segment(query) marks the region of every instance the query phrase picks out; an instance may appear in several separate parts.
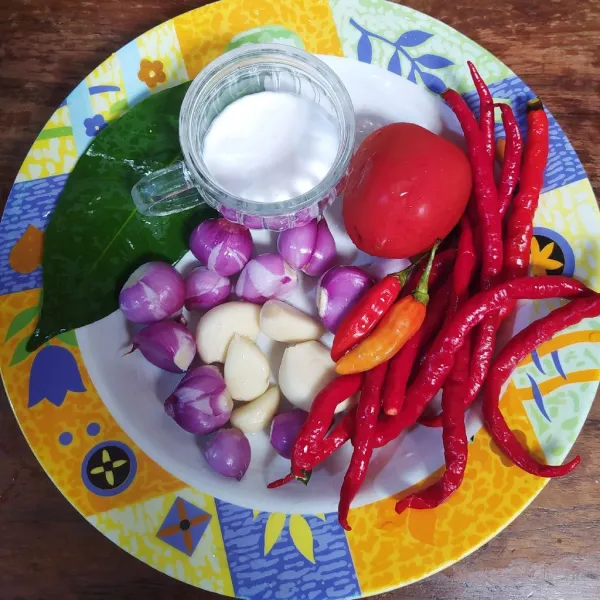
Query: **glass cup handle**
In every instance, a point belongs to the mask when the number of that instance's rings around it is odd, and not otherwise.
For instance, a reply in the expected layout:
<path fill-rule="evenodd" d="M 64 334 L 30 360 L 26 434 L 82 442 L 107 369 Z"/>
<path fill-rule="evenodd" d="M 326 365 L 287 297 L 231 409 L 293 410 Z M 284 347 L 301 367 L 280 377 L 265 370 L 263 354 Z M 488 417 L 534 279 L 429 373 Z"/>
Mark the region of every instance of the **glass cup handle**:
<path fill-rule="evenodd" d="M 131 195 L 138 211 L 142 214 L 148 216 L 163 216 L 180 212 L 190 209 L 203 203 L 199 193 L 193 182 L 190 174 L 183 162 L 179 162 L 147 175 L 132 187 Z"/>

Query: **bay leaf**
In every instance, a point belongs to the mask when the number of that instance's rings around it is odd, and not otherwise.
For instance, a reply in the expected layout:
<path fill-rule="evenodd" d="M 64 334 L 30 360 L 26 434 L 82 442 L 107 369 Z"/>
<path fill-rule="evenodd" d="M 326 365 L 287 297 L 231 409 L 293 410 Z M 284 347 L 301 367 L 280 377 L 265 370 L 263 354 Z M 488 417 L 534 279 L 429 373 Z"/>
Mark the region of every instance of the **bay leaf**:
<path fill-rule="evenodd" d="M 150 260 L 163 260 L 174 264 L 186 253 L 190 232 L 202 220 L 215 216 L 215 212 L 205 205 L 189 211 L 164 217 L 146 217 L 136 211 L 131 196 L 132 186 L 145 175 L 180 160 L 181 154 L 178 137 L 178 119 L 180 106 L 190 83 L 186 83 L 148 97 L 98 133 L 79 160 L 69 177 L 48 225 L 43 252 L 43 299 L 39 321 L 26 347 L 31 352 L 56 335 L 98 321 L 118 308 L 118 292 L 131 272 L 140 265 Z"/>

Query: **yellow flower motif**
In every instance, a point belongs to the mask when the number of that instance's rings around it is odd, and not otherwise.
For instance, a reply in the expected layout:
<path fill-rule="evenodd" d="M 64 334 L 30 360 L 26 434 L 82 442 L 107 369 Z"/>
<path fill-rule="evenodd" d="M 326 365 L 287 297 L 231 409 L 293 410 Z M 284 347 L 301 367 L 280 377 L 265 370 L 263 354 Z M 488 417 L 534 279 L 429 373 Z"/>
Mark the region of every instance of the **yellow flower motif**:
<path fill-rule="evenodd" d="M 104 474 L 104 478 L 111 488 L 115 485 L 114 470 L 127 464 L 127 460 L 120 459 L 113 462 L 107 449 L 103 449 L 101 456 L 103 465 L 92 469 L 90 473 L 94 475 Z"/>
<path fill-rule="evenodd" d="M 157 85 L 166 81 L 166 76 L 163 63 L 160 60 L 152 61 L 145 58 L 140 61 L 140 69 L 138 73 L 138 78 L 146 84 L 150 88 L 155 88 Z"/>
<path fill-rule="evenodd" d="M 306 559 L 315 564 L 314 551 L 314 541 L 312 532 L 310 526 L 304 517 L 298 514 L 293 514 L 289 516 L 289 528 L 290 536 L 295 547 Z M 265 526 L 264 547 L 264 556 L 267 556 L 280 537 L 288 517 L 282 513 L 271 513 L 268 518 Z M 260 512 L 255 510 L 253 512 L 253 518 L 256 519 Z M 317 514 L 316 517 L 325 520 L 325 514 Z"/>
<path fill-rule="evenodd" d="M 537 239 L 534 235 L 531 242 L 530 258 L 531 272 L 533 276 L 542 276 L 546 275 L 548 271 L 552 271 L 563 267 L 563 263 L 559 261 L 550 258 L 555 246 L 554 242 L 548 243 L 542 250 Z"/>

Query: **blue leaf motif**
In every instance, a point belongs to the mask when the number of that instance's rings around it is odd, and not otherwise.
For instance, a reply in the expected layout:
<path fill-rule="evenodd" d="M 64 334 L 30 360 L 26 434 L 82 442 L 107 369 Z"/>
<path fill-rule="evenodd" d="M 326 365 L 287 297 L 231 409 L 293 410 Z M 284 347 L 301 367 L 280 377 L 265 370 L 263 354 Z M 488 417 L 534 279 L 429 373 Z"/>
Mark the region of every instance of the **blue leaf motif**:
<path fill-rule="evenodd" d="M 531 353 L 532 362 L 533 362 L 536 367 L 541 373 L 545 375 L 545 371 L 544 370 L 538 353 L 536 349 L 534 349 Z"/>
<path fill-rule="evenodd" d="M 61 406 L 64 401 L 68 391 L 79 392 L 84 392 L 86 389 L 84 385 L 75 359 L 69 350 L 58 346 L 45 346 L 35 357 L 31 370 L 29 384 L 29 394 L 28 407 L 31 408 L 46 399 L 56 406 Z"/>
<path fill-rule="evenodd" d="M 411 69 L 408 76 L 408 80 L 416 84 L 417 83 L 416 74 L 416 69 L 414 63 L 411 63 Z"/>
<path fill-rule="evenodd" d="M 530 382 L 532 387 L 532 391 L 535 403 L 543 416 L 548 422 L 551 422 L 551 419 L 546 410 L 544 402 L 542 393 L 534 379 L 528 373 L 527 376 Z"/>
<path fill-rule="evenodd" d="M 432 54 L 425 54 L 414 59 L 423 66 L 430 69 L 440 69 L 445 68 L 454 64 L 452 61 L 444 57 L 439 56 Z"/>
<path fill-rule="evenodd" d="M 426 85 L 429 90 L 435 93 L 440 94 L 445 91 L 447 87 L 443 81 L 438 77 L 427 72 L 421 71 L 420 74 L 424 84 Z"/>
<path fill-rule="evenodd" d="M 414 47 L 419 45 L 423 43 L 433 36 L 433 34 L 418 30 L 412 30 L 404 33 L 400 36 L 396 42 L 396 46 L 410 47 Z"/>
<path fill-rule="evenodd" d="M 389 62 L 387 67 L 388 71 L 395 73 L 402 76 L 402 70 L 401 66 L 400 59 L 398 52 L 394 51 L 394 52 Z"/>
<path fill-rule="evenodd" d="M 369 36 L 363 33 L 360 38 L 358 42 L 357 49 L 357 55 L 360 62 L 368 63 L 370 64 L 372 60 L 372 47 L 371 42 Z"/>
<path fill-rule="evenodd" d="M 559 358 L 558 351 L 554 351 L 551 353 L 551 357 L 554 365 L 557 371 L 563 379 L 567 380 L 567 376 L 565 373 Z"/>

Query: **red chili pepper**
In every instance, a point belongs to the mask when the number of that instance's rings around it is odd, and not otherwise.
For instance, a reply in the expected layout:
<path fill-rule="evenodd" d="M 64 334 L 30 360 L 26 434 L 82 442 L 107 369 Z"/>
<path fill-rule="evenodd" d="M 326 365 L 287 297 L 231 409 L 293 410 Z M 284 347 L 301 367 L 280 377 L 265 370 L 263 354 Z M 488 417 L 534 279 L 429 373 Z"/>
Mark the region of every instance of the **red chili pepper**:
<path fill-rule="evenodd" d="M 484 137 L 484 141 L 486 153 L 490 160 L 491 164 L 493 164 L 495 152 L 494 143 L 494 129 L 495 125 L 493 97 L 488 87 L 472 62 L 468 61 L 467 63 L 480 100 L 480 109 L 479 126 Z"/>
<path fill-rule="evenodd" d="M 548 133 L 547 128 L 547 117 L 540 105 L 534 104 L 534 112 L 542 113 L 541 122 L 546 124 L 545 142 L 546 148 L 546 155 L 541 157 L 536 147 L 541 146 L 543 155 L 544 139 L 544 133 L 537 130 L 542 139 L 528 138 L 521 182 L 521 189 L 514 201 L 513 211 L 507 225 L 507 233 L 508 243 L 505 257 L 507 268 L 506 274 L 508 279 L 526 275 L 529 262 L 529 251 L 533 229 L 533 218 L 537 206 L 537 202 L 543 181 L 543 172 L 547 158 Z M 473 362 L 469 388 L 465 398 L 465 402 L 467 406 L 475 400 L 486 378 L 492 359 L 497 334 L 504 317 L 512 311 L 514 305 L 510 305 L 498 315 L 484 319 L 478 334 L 474 352 L 479 359 Z M 510 254 L 519 240 L 519 234 L 526 248 L 524 269 L 510 268 L 511 260 L 515 260 L 516 256 Z M 508 127 L 513 130 L 513 135 L 520 135 L 518 124 L 514 123 Z M 521 194 L 528 189 L 534 189 L 533 196 L 527 193 Z M 503 118 L 510 113 L 503 109 Z M 524 201 L 529 205 L 524 208 Z M 534 196 L 536 201 L 530 202 Z M 530 122 L 530 136 L 532 135 Z"/>
<path fill-rule="evenodd" d="M 498 213 L 498 200 L 492 162 L 488 157 L 484 138 L 472 113 L 465 101 L 456 91 L 449 89 L 441 94 L 459 120 L 467 142 L 468 154 L 473 174 L 473 192 L 476 202 L 478 215 L 478 223 L 481 230 L 481 239 L 485 241 L 485 252 L 482 252 L 482 264 L 481 277 L 483 290 L 489 289 L 496 281 L 502 269 L 503 253 L 501 218 Z"/>
<path fill-rule="evenodd" d="M 407 508 L 424 509 L 433 508 L 444 502 L 461 485 L 466 467 L 468 455 L 468 442 L 464 420 L 465 410 L 463 398 L 464 388 L 467 383 L 469 374 L 469 366 L 471 355 L 470 336 L 467 336 L 465 342 L 456 355 L 455 363 L 443 389 L 442 398 L 443 441 L 446 469 L 439 480 L 424 490 L 412 494 L 397 502 L 395 509 L 399 515 Z"/>
<path fill-rule="evenodd" d="M 378 420 L 375 435 L 375 447 L 382 447 L 397 437 L 405 429 L 415 424 L 425 407 L 443 386 L 454 363 L 454 356 L 464 342 L 466 337 L 487 315 L 509 307 L 515 300 L 584 297 L 592 296 L 596 294 L 582 283 L 570 277 L 558 276 L 541 276 L 539 277 L 526 277 L 503 283 L 490 290 L 479 293 L 466 301 L 449 324 L 436 337 L 431 347 L 425 364 L 418 374 L 416 379 L 408 388 L 403 409 L 400 414 L 394 417 L 384 416 Z M 320 444 L 313 458 L 312 467 L 320 463 L 344 444 L 353 433 L 356 415 L 355 410 L 350 410 Z"/>
<path fill-rule="evenodd" d="M 283 478 L 270 483 L 267 486 L 268 489 L 274 489 L 282 486 L 295 480 L 297 478 L 291 473 L 289 473 Z"/>
<path fill-rule="evenodd" d="M 307 484 L 313 464 L 312 454 L 316 451 L 332 422 L 336 408 L 339 404 L 359 391 L 362 384 L 362 376 L 358 374 L 338 377 L 330 382 L 318 393 L 313 402 L 308 416 L 295 441 L 292 449 L 291 462 L 292 479 L 289 475 L 268 485 L 269 488 L 279 487 L 295 478 Z"/>
<path fill-rule="evenodd" d="M 401 290 L 415 264 L 398 273 L 387 275 L 373 286 L 346 315 L 341 322 L 335 335 L 331 352 L 332 361 L 336 362 L 373 330 L 399 296 Z"/>
<path fill-rule="evenodd" d="M 456 259 L 456 251 L 453 247 L 440 252 L 435 256 L 430 273 L 430 287 L 434 285 L 441 280 L 447 277 Z M 408 278 L 401 292 L 400 297 L 404 297 L 413 294 L 423 274 L 426 267 L 426 262 L 420 264 L 412 272 Z"/>
<path fill-rule="evenodd" d="M 379 419 L 376 430 L 375 447 L 382 447 L 397 437 L 406 428 L 414 425 L 425 407 L 442 387 L 452 367 L 455 353 L 462 345 L 466 337 L 481 321 L 487 314 L 496 312 L 510 306 L 515 300 L 530 299 L 567 298 L 577 296 L 593 296 L 595 293 L 577 280 L 562 276 L 544 276 L 540 277 L 526 277 L 501 284 L 491 290 L 477 294 L 465 302 L 451 322 L 440 333 L 433 342 L 425 364 L 407 391 L 404 407 L 400 414 L 393 417 L 385 416 Z M 321 443 L 314 459 L 313 466 L 320 463 L 344 444 L 353 433 L 356 414 L 351 409 Z"/>
<path fill-rule="evenodd" d="M 446 468 L 440 480 L 428 488 L 405 498 L 396 504 L 396 510 L 399 514 L 408 507 L 421 508 L 429 508 L 439 505 L 461 485 L 467 460 L 467 447 L 468 443 L 464 421 L 465 408 L 464 394 L 469 378 L 469 366 L 471 362 L 471 334 L 468 333 L 463 344 L 457 351 L 452 368 L 444 385 L 442 395 L 442 410 L 443 440 Z M 462 217 L 458 249 L 458 257 L 453 274 L 453 292 L 445 323 L 449 323 L 466 300 L 476 265 L 477 259 L 471 222 L 467 216 Z"/>
<path fill-rule="evenodd" d="M 344 478 L 341 490 L 338 511 L 338 519 L 341 526 L 347 531 L 351 530 L 348 521 L 348 515 L 351 503 L 362 485 L 366 476 L 367 470 L 373 451 L 373 435 L 381 407 L 381 393 L 388 366 L 386 362 L 366 373 L 362 391 L 356 411 L 356 424 L 353 439 L 354 448 L 349 466 Z"/>
<path fill-rule="evenodd" d="M 501 111 L 503 124 L 506 136 L 506 141 L 500 181 L 498 193 L 499 211 L 501 216 L 505 214 L 513 196 L 518 183 L 520 174 L 523 144 L 522 135 L 514 114 L 510 106 L 506 104 L 497 105 Z"/>
<path fill-rule="evenodd" d="M 457 259 L 452 276 L 452 301 L 449 310 L 447 320 L 453 317 L 459 307 L 464 301 L 468 293 L 471 282 L 477 263 L 477 255 L 472 224 L 467 216 L 463 216 L 460 222 L 460 234 L 457 252 Z"/>
<path fill-rule="evenodd" d="M 476 337 L 474 350 L 477 360 L 472 362 L 470 382 L 465 395 L 465 406 L 469 406 L 476 398 L 485 380 L 492 359 L 497 333 L 505 315 L 512 311 L 512 306 L 504 310 L 502 314 L 490 316 L 483 321 Z M 522 143 L 521 133 L 513 113 L 508 105 L 500 105 L 507 136 L 507 143 L 499 193 L 499 211 L 501 216 L 505 212 L 514 192 L 520 170 Z M 442 423 L 438 417 L 427 421 L 428 426 L 438 426 Z M 530 214 L 531 220 L 534 214 Z"/>
<path fill-rule="evenodd" d="M 468 294 L 469 288 L 477 263 L 477 255 L 471 222 L 467 216 L 463 216 L 460 223 L 461 227 L 457 253 L 458 256 L 453 273 L 452 280 L 452 294 L 446 315 L 445 321 L 446 325 L 454 316 L 459 308 L 464 302 Z M 421 424 L 434 427 L 442 425 L 441 415 L 436 417 L 422 417 L 418 420 Z M 469 355 L 461 357 L 461 361 L 468 366 L 471 362 L 469 349 Z M 467 380 L 461 388 L 462 398 L 464 396 Z"/>
<path fill-rule="evenodd" d="M 403 404 L 407 385 L 420 350 L 427 344 L 442 325 L 448 305 L 451 290 L 452 282 L 448 281 L 432 295 L 423 324 L 419 330 L 390 362 L 383 393 L 383 405 L 384 413 L 391 416 L 398 414 Z"/>
<path fill-rule="evenodd" d="M 565 475 L 578 465 L 580 460 L 578 456 L 568 463 L 558 466 L 551 466 L 538 463 L 521 445 L 506 423 L 499 407 L 501 388 L 519 363 L 538 346 L 552 338 L 558 332 L 587 318 L 600 316 L 600 294 L 595 294 L 590 298 L 575 299 L 568 304 L 555 310 L 548 315 L 532 323 L 509 341 L 496 359 L 486 382 L 483 406 L 484 422 L 493 439 L 500 448 L 517 466 L 531 474 L 546 477 L 553 477 Z"/>
<path fill-rule="evenodd" d="M 414 335 L 420 328 L 425 318 L 429 297 L 428 284 L 435 253 L 440 239 L 432 246 L 426 268 L 414 292 L 409 296 L 404 297 L 387 311 L 372 333 L 336 362 L 335 371 L 342 375 L 369 371 L 379 364 L 389 361 Z"/>
<path fill-rule="evenodd" d="M 479 293 L 466 301 L 449 324 L 436 337 L 428 354 L 428 360 L 407 392 L 403 410 L 397 417 L 379 421 L 376 446 L 384 445 L 398 436 L 401 431 L 415 423 L 428 403 L 442 387 L 454 362 L 454 356 L 463 343 L 467 334 L 486 317 L 510 305 L 513 301 L 523 299 L 543 299 L 559 297 L 563 298 L 594 293 L 582 283 L 572 278 L 561 276 L 546 276 L 542 277 L 526 277 L 503 283 L 490 290 Z"/>
<path fill-rule="evenodd" d="M 476 350 L 472 354 L 477 358 L 471 362 L 471 368 L 470 377 L 468 383 L 463 390 L 463 401 L 465 409 L 473 403 L 482 387 L 488 372 L 494 352 L 496 336 L 500 325 L 504 317 L 502 315 L 509 312 L 509 308 L 483 320 L 476 333 L 474 346 Z M 419 423 L 428 427 L 441 427 L 443 424 L 441 413 L 433 417 L 420 417 Z"/>
<path fill-rule="evenodd" d="M 389 415 L 394 415 L 399 412 L 404 400 L 405 390 L 418 354 L 425 344 L 429 343 L 433 335 L 439 328 L 443 321 L 443 313 L 446 309 L 450 293 L 450 282 L 446 282 L 441 288 L 435 289 L 436 283 L 447 275 L 447 271 L 453 262 L 457 252 L 453 249 L 444 251 L 437 255 L 433 263 L 429 279 L 429 287 L 436 290 L 432 293 L 423 325 L 398 353 L 392 358 L 384 386 L 383 401 L 384 412 Z M 416 282 L 411 278 L 404 287 L 403 293 L 413 293 Z M 423 276 L 424 265 L 415 272 L 419 279 Z"/>
<path fill-rule="evenodd" d="M 544 173 L 547 162 L 549 149 L 549 130 L 548 119 L 542 104 L 538 99 L 528 102 L 528 130 L 524 153 L 519 190 L 513 202 L 513 209 L 507 223 L 507 245 L 505 251 L 505 269 L 507 278 L 521 277 L 526 275 L 529 266 L 531 239 L 533 234 L 533 217 L 536 211 L 544 180 Z"/>
<path fill-rule="evenodd" d="M 502 220 L 499 212 L 493 172 L 488 160 L 482 158 L 481 135 L 477 130 L 475 120 L 463 98 L 452 90 L 447 90 L 443 95 L 459 119 L 467 140 L 474 179 L 474 193 L 476 201 L 478 222 L 482 225 L 480 241 L 482 258 L 481 281 L 482 290 L 488 290 L 499 278 L 503 263 Z M 497 316 L 491 315 L 482 322 L 481 331 L 476 340 L 473 354 L 479 358 L 473 362 L 474 373 L 468 388 L 472 394 L 465 401 L 470 403 L 475 398 L 487 372 L 493 348 L 490 344 L 494 342 L 499 322 Z M 440 425 L 440 418 L 424 419 L 429 426 Z M 484 354 L 489 350 L 489 355 Z"/>
<path fill-rule="evenodd" d="M 507 228 L 508 245 L 506 249 L 507 279 L 526 275 L 529 261 L 529 250 L 533 228 L 533 217 L 537 206 L 537 202 L 543 181 L 543 175 L 547 154 L 543 159 L 543 165 L 539 171 L 541 160 L 539 152 L 534 151 L 537 146 L 544 147 L 543 139 L 541 141 L 535 139 L 531 142 L 534 146 L 528 164 L 527 155 L 530 142 L 528 137 L 523 175 L 521 182 L 521 189 L 514 201 L 514 207 Z M 501 314 L 486 318 L 482 323 L 476 339 L 474 354 L 479 358 L 473 362 L 469 386 L 465 398 L 465 406 L 470 405 L 476 398 L 485 380 L 492 360 L 497 333 L 504 318 L 514 307 L 510 305 L 503 310 Z M 508 144 L 506 158 L 513 161 L 510 170 L 516 169 L 520 163 L 520 150 L 516 147 L 521 145 L 520 132 L 516 122 L 504 122 L 508 132 L 512 131 L 512 136 L 518 136 L 518 144 L 508 152 Z M 511 258 L 511 250 L 519 241 L 519 229 L 521 233 L 521 242 L 525 244 L 527 260 L 523 269 L 510 268 L 510 261 L 516 259 L 516 255 Z M 502 184 L 507 176 L 503 169 L 500 197 L 500 213 L 507 209 L 502 203 L 509 204 L 512 193 L 508 184 L 503 192 Z M 535 202 L 523 208 L 524 197 L 521 192 L 534 180 Z M 544 113 L 540 121 L 547 123 L 547 118 L 543 110 L 539 110 L 541 105 L 534 104 L 533 111 Z M 511 115 L 514 121 L 514 116 L 508 108 L 502 108 L 504 121 L 506 115 Z M 437 425 L 439 421 L 428 423 L 432 426 Z M 528 199 L 534 197 L 524 194 Z M 547 127 L 546 129 L 546 146 L 547 142 Z M 536 180 L 535 172 L 538 171 Z"/>

